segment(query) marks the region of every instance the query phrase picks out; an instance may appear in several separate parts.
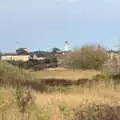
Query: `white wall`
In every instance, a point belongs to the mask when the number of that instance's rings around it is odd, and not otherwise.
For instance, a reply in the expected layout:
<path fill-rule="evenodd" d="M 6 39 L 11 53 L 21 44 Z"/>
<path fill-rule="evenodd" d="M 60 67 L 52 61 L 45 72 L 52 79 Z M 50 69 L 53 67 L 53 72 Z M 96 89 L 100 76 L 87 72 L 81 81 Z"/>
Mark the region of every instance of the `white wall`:
<path fill-rule="evenodd" d="M 10 55 L 12 56 L 9 55 L 7 56 L 1 56 L 1 60 L 4 61 L 8 60 L 19 61 L 28 61 L 30 57 L 29 55 L 18 55 L 14 56 Z"/>

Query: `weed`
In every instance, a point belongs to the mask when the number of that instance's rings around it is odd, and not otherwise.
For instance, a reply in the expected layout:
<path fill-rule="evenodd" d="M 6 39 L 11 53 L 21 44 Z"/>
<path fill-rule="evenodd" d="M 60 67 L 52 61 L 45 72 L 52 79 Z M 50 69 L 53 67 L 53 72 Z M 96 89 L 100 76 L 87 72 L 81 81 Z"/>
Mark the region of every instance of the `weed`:
<path fill-rule="evenodd" d="M 21 86 L 18 86 L 16 90 L 16 95 L 15 99 L 16 97 L 16 102 L 20 111 L 20 112 L 24 114 L 27 110 L 29 106 L 30 105 L 34 102 L 33 101 L 31 93 L 30 88 L 25 87 Z"/>

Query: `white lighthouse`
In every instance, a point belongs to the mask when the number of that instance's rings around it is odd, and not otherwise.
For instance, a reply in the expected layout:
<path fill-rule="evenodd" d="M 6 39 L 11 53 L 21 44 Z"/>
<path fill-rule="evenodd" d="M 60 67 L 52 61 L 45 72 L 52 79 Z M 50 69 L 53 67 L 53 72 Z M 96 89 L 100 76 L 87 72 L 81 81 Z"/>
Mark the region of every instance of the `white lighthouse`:
<path fill-rule="evenodd" d="M 65 51 L 69 51 L 69 43 L 66 39 L 65 43 L 64 48 Z"/>

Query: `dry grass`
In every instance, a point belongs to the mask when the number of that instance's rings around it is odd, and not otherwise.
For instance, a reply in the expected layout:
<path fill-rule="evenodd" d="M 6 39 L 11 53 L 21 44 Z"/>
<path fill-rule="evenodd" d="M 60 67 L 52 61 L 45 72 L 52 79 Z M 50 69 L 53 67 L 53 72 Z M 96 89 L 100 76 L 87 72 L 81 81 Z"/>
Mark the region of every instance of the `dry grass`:
<path fill-rule="evenodd" d="M 120 104 L 120 94 L 119 96 L 120 89 L 119 89 L 116 91 L 115 91 L 111 88 L 103 88 L 101 87 L 97 89 L 92 89 L 84 88 L 84 93 L 82 89 L 78 89 L 80 90 L 79 93 L 72 93 L 64 94 L 58 93 L 46 94 L 42 94 L 38 92 L 33 92 L 35 100 L 36 106 L 41 109 L 41 107 L 44 111 L 43 115 L 42 113 L 41 115 L 45 116 L 48 115 L 51 119 L 49 120 L 74 120 L 74 114 L 75 110 L 81 106 L 81 105 L 86 107 L 87 109 L 87 105 L 95 103 L 93 104 L 98 105 L 115 105 L 119 106 Z M 87 117 L 89 117 L 88 115 Z M 87 120 L 86 118 L 85 120 Z M 92 120 L 91 118 L 90 120 Z"/>
<path fill-rule="evenodd" d="M 38 79 L 48 79 L 49 78 L 62 79 L 77 80 L 82 78 L 83 79 L 90 79 L 95 75 L 99 73 L 99 71 L 93 70 L 77 70 L 63 69 L 59 68 L 61 69 L 51 69 L 43 70 L 35 72 L 32 72 L 33 76 L 35 76 L 37 80 Z"/>
<path fill-rule="evenodd" d="M 84 92 L 79 91 L 81 92 L 74 94 L 76 93 L 69 93 L 65 94 L 61 93 L 56 93 L 46 94 L 48 93 L 42 94 L 38 92 L 34 92 L 35 100 L 37 105 L 44 105 L 46 106 L 51 103 L 51 104 L 54 103 L 54 105 L 57 105 L 61 103 L 64 103 L 73 107 L 80 105 L 82 103 L 86 102 L 86 100 L 89 102 L 104 103 L 109 103 L 118 102 L 116 103 L 120 102 L 120 96 L 119 94 L 120 90 L 118 91 L 116 91 L 109 89 L 97 90 L 98 89 L 92 90 L 87 89 L 85 90 L 84 91 Z"/>
<path fill-rule="evenodd" d="M 35 106 L 31 109 L 31 115 L 29 120 L 74 120 L 75 111 L 73 111 L 80 107 L 78 106 L 84 105 L 85 107 L 85 109 L 87 109 L 87 105 L 91 103 L 91 104 L 94 103 L 100 105 L 106 104 L 111 105 L 120 105 L 120 98 L 119 91 L 120 93 L 120 89 L 119 86 L 117 90 L 116 90 L 111 86 L 106 87 L 102 84 L 100 85 L 94 86 L 91 88 L 84 87 L 86 88 L 84 88 L 76 87 L 72 92 L 68 93 L 61 93 L 57 92 L 51 93 L 41 93 L 36 91 L 32 91 L 33 98 L 35 102 Z M 17 110 L 14 99 L 13 92 L 14 94 L 13 90 L 6 88 L 4 89 L 0 89 L 0 96 L 2 101 L 5 101 L 2 103 L 6 103 L 6 110 L 10 112 L 11 114 L 11 111 L 15 111 Z M 12 101 L 14 104 L 9 108 L 6 101 Z M 18 116 L 21 115 L 16 112 Z M 13 112 L 12 114 L 14 114 Z M 8 120 L 7 118 L 6 120 Z"/>
<path fill-rule="evenodd" d="M 87 85 L 80 87 L 82 86 L 69 86 L 71 87 L 70 91 L 66 92 L 59 92 L 55 91 L 52 93 L 41 93 L 37 91 L 32 91 L 33 98 L 35 102 L 35 103 L 30 109 L 31 116 L 30 116 L 29 120 L 74 120 L 75 110 L 81 106 L 79 105 L 81 105 L 85 106 L 85 110 L 86 109 L 90 107 L 86 106 L 90 104 L 88 103 L 93 103 L 101 105 L 105 105 L 107 104 L 111 106 L 111 105 L 115 105 L 120 106 L 120 85 L 114 86 L 113 82 L 108 80 L 106 84 L 105 80 L 91 86 Z M 58 79 L 67 79 L 72 80 L 83 79 L 87 78 L 88 79 L 92 79 L 93 76 L 99 73 L 99 71 L 91 70 L 85 70 L 87 71 L 79 70 L 58 69 L 50 69 L 48 70 L 44 70 L 36 72 L 32 72 L 33 78 L 40 80 L 41 79 L 55 78 Z M 15 90 L 11 88 L 7 87 L 9 88 L 0 88 L 0 120 L 1 120 L 1 112 L 3 109 L 8 112 L 6 113 L 7 118 L 3 120 L 16 120 L 14 117 L 7 119 L 9 115 L 13 115 L 12 116 L 16 115 L 17 120 L 21 119 L 18 110 L 15 100 L 15 95 L 14 97 Z M 10 67 L 11 71 L 9 73 L 9 70 L 5 69 L 10 77 L 16 79 L 13 75 L 16 74 L 16 69 L 13 71 L 14 68 Z M 5 75 L 5 73 L 1 68 L 1 75 Z M 23 71 L 19 73 L 19 69 L 18 72 L 17 76 L 21 75 L 24 71 Z M 87 111 L 89 115 L 89 109 Z M 100 119 L 103 120 L 107 120 L 105 119 Z M 107 119 L 110 120 L 114 120 L 112 119 Z M 80 120 L 82 119 L 78 119 L 76 120 Z M 90 119 L 89 120 L 93 120 L 94 119 Z M 66 87 L 63 88 L 67 89 Z M 89 117 L 89 116 L 90 115 L 86 116 Z M 88 120 L 88 119 L 86 119 L 84 120 Z"/>

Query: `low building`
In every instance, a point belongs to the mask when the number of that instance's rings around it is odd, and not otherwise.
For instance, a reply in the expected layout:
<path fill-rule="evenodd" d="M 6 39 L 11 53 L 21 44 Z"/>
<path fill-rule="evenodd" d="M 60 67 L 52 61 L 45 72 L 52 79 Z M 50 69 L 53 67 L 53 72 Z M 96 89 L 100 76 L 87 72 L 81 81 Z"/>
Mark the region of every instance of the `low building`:
<path fill-rule="evenodd" d="M 120 52 L 119 51 L 115 51 L 112 50 L 108 51 L 108 56 L 109 60 L 113 60 L 116 59 L 120 61 Z"/>
<path fill-rule="evenodd" d="M 27 49 L 28 48 L 18 48 L 16 51 L 16 53 L 1 53 L 1 57 L 0 55 L 1 61 L 21 61 L 25 62 L 29 61 L 30 57 L 29 53 Z"/>
<path fill-rule="evenodd" d="M 16 54 L 19 55 L 28 55 L 29 53 L 27 48 L 19 48 L 16 50 Z"/>
<path fill-rule="evenodd" d="M 41 57 L 43 56 L 39 57 L 35 54 L 33 54 L 31 58 L 32 60 L 36 60 L 40 61 L 41 60 L 45 60 L 47 58 L 45 57 Z"/>
<path fill-rule="evenodd" d="M 1 55 L 1 61 L 25 61 L 23 62 L 29 61 L 30 57 L 30 55 L 23 55 L 9 54 L 5 54 Z"/>

